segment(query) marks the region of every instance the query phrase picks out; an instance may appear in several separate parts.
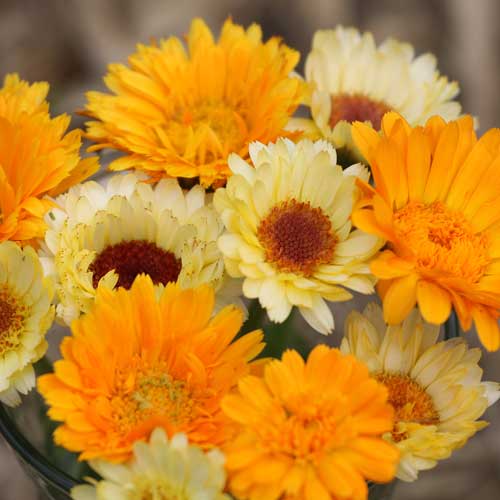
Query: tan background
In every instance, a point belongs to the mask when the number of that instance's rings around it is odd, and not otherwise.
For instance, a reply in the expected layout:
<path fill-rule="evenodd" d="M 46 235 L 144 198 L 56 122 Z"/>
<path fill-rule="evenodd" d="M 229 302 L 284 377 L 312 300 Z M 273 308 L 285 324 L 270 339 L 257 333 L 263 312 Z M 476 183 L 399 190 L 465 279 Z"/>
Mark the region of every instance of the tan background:
<path fill-rule="evenodd" d="M 16 71 L 27 80 L 48 80 L 51 84 L 51 99 L 53 112 L 71 112 L 84 104 L 84 90 L 102 88 L 101 79 L 108 62 L 125 60 L 138 41 L 147 42 L 150 38 L 186 33 L 191 17 L 202 16 L 216 30 L 229 13 L 239 23 L 246 24 L 255 21 L 263 25 L 265 35 L 281 35 L 288 43 L 305 54 L 315 29 L 333 27 L 337 24 L 353 25 L 373 32 L 378 42 L 389 36 L 412 42 L 418 54 L 429 50 L 438 56 L 440 70 L 451 78 L 459 81 L 462 89 L 461 100 L 466 111 L 480 117 L 481 131 L 499 124 L 500 111 L 498 94 L 500 87 L 500 32 L 497 27 L 500 11 L 500 2 L 493 0 L 343 0 L 248 0 L 0 0 L 0 79 L 8 72 Z M 457 500 L 473 498 L 477 500 L 500 500 L 500 407 L 496 407 L 486 415 L 492 424 L 452 458 L 430 472 L 424 473 L 418 483 L 397 485 L 395 500 Z M 0 441 L 0 500 L 32 500 L 36 498 L 32 487 L 9 452 Z M 500 380 L 500 353 L 484 357 L 484 366 L 488 379 Z M 79 118 L 75 117 L 74 124 L 80 124 Z"/>

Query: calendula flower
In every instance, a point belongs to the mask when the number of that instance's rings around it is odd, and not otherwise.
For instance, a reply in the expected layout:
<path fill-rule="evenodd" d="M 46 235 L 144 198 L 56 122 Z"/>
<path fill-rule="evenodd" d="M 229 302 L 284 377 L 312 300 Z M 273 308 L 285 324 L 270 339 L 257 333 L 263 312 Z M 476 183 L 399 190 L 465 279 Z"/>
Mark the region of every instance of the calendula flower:
<path fill-rule="evenodd" d="M 100 460 L 93 461 L 89 464 L 104 478 L 92 486 L 83 485 L 72 488 L 71 494 L 72 500 L 143 500 L 147 498 L 158 500 L 167 499 L 198 500 L 229 500 L 229 496 L 222 492 L 225 484 L 224 457 L 220 450 L 214 449 L 205 454 L 199 447 L 188 444 L 185 434 L 175 434 L 170 441 L 164 430 L 159 427 L 152 432 L 149 443 L 137 442 L 133 445 L 133 457 L 128 464 L 114 464 Z"/>
<path fill-rule="evenodd" d="M 214 41 L 213 35 L 202 20 L 194 19 L 187 38 L 187 52 L 179 38 L 173 37 L 150 46 L 139 45 L 136 53 L 129 57 L 129 67 L 121 64 L 112 64 L 104 81 L 112 93 L 89 92 L 86 113 L 97 121 L 88 122 L 88 137 L 98 144 L 92 149 L 111 148 L 122 151 L 125 155 L 109 164 L 111 169 L 120 170 L 133 168 L 143 170 L 155 178 L 164 176 L 198 178 L 204 186 L 223 184 L 230 171 L 227 165 L 227 155 L 233 151 L 247 158 L 249 142 L 258 140 L 266 143 L 291 132 L 284 132 L 284 127 L 303 98 L 303 82 L 291 74 L 299 59 L 299 53 L 282 44 L 277 36 L 263 43 L 261 28 L 253 23 L 247 30 L 229 20 L 225 22 L 218 41 Z"/>
<path fill-rule="evenodd" d="M 222 402 L 223 411 L 239 425 L 237 436 L 224 446 L 230 491 L 237 497 L 251 500 L 270 499 L 306 500 L 331 499 L 360 500 L 368 498 L 365 479 L 386 483 L 394 477 L 399 454 L 395 446 L 382 440 L 381 434 L 391 430 L 393 425 L 393 410 L 387 401 L 388 390 L 369 375 L 367 367 L 352 356 L 342 355 L 339 350 L 320 345 L 313 349 L 306 364 L 298 353 L 290 350 L 285 352 L 281 360 L 273 360 L 264 367 L 264 373 L 261 378 L 251 375 L 242 378 L 238 384 L 238 394 L 227 395 Z"/>
<path fill-rule="evenodd" d="M 13 242 L 0 242 L 0 401 L 10 406 L 17 406 L 21 401 L 19 394 L 26 394 L 35 386 L 35 373 L 32 365 L 44 355 L 48 346 L 44 336 L 53 321 L 54 311 L 51 302 L 53 294 L 51 284 L 43 275 L 42 267 L 34 250 L 27 245 L 23 250 Z"/>
<path fill-rule="evenodd" d="M 391 326 L 385 324 L 380 306 L 369 304 L 362 315 L 354 310 L 346 320 L 345 335 L 341 345 L 342 352 L 352 354 L 368 366 L 371 374 L 389 389 L 389 401 L 395 408 L 395 425 L 393 431 L 385 436 L 388 441 L 395 443 L 402 455 L 397 475 L 401 480 L 412 481 L 417 479 L 419 471 L 433 468 L 439 460 L 449 457 L 452 451 L 464 445 L 468 439 L 488 424 L 478 420 L 487 408 L 500 397 L 499 385 L 491 382 L 481 382 L 482 372 L 478 364 L 481 354 L 480 349 L 469 349 L 462 339 L 457 338 L 437 343 L 439 327 L 425 322 L 417 310 L 413 310 L 402 324 Z"/>
<path fill-rule="evenodd" d="M 322 30 L 315 33 L 311 50 L 305 63 L 305 75 L 310 88 L 311 121 L 298 120 L 297 128 L 304 126 L 308 132 L 317 138 L 325 138 L 349 155 L 359 156 L 351 137 L 351 123 L 358 121 L 370 122 L 376 130 L 380 129 L 382 115 L 391 110 L 398 112 L 412 125 L 422 125 L 433 115 L 439 115 L 448 120 L 457 118 L 461 109 L 460 103 L 453 101 L 460 90 L 456 82 L 449 82 L 445 76 L 441 76 L 436 67 L 436 58 L 428 53 L 415 58 L 413 46 L 389 38 L 377 48 L 371 33 L 360 33 L 355 29 L 338 26 L 335 30 Z"/>
<path fill-rule="evenodd" d="M 352 296 L 345 288 L 372 294 L 374 281 L 367 262 L 380 248 L 382 240 L 358 230 L 352 230 L 350 215 L 359 194 L 356 184 L 357 175 L 368 181 L 368 171 L 360 165 L 354 165 L 344 171 L 336 163 L 336 151 L 324 141 L 312 142 L 304 140 L 296 144 L 282 138 L 274 145 L 251 144 L 250 151 L 253 166 L 236 155 L 231 155 L 228 161 L 234 176 L 230 178 L 226 188 L 216 190 L 214 204 L 226 226 L 226 233 L 219 238 L 219 246 L 224 255 L 227 272 L 234 277 L 244 277 L 243 292 L 246 297 L 259 299 L 272 321 L 283 322 L 295 304 L 311 326 L 322 333 L 330 333 L 334 326 L 333 315 L 323 299 L 331 301 L 348 301 Z"/>
<path fill-rule="evenodd" d="M 26 244 L 38 237 L 43 237 L 45 227 L 43 216 L 52 205 L 49 200 L 41 199 L 45 194 L 54 195 L 81 181 L 96 171 L 98 167 L 97 158 L 80 159 L 81 131 L 77 130 L 66 133 L 71 118 L 65 114 L 52 119 L 49 114 L 49 108 L 45 98 L 49 89 L 48 84 L 41 82 L 30 85 L 15 74 L 6 75 L 3 86 L 0 90 L 0 241 L 13 240 Z"/>
<path fill-rule="evenodd" d="M 239 297 L 241 286 L 225 274 L 222 255 L 215 242 L 223 230 L 223 225 L 213 207 L 205 204 L 205 192 L 199 184 L 185 194 L 174 179 L 163 179 L 156 187 L 140 182 L 135 174 L 122 175 L 117 174 L 104 187 L 94 182 L 88 182 L 73 188 L 55 200 L 60 208 L 53 208 L 46 218 L 48 228 L 41 254 L 46 273 L 55 277 L 58 298 L 57 315 L 67 324 L 91 307 L 99 285 L 109 288 L 120 286 L 129 288 L 138 274 L 148 274 L 155 284 L 180 283 L 185 289 L 207 282 L 217 290 L 217 309 L 229 303 L 236 303 L 243 307 Z"/>
<path fill-rule="evenodd" d="M 261 331 L 255 331 L 233 341 L 244 319 L 241 310 L 233 306 L 226 307 L 212 319 L 215 292 L 207 285 L 184 291 L 175 283 L 157 289 L 149 276 L 138 276 L 130 289 L 119 288 L 115 290 L 99 287 L 94 305 L 90 312 L 71 323 L 72 335 L 61 342 L 62 359 L 54 364 L 54 373 L 39 377 L 38 388 L 49 406 L 48 414 L 54 420 L 63 422 L 54 433 L 55 443 L 72 451 L 81 452 L 80 459 L 86 460 L 98 458 L 120 463 L 131 457 L 134 441 L 148 439 L 155 427 L 162 427 L 170 437 L 177 432 L 184 432 L 191 442 L 207 448 L 221 445 L 233 432 L 220 408 L 220 401 L 235 385 L 239 377 L 249 373 L 250 362 L 263 348 Z"/>
<path fill-rule="evenodd" d="M 500 188 L 497 181 L 500 158 L 500 130 L 494 128 L 477 140 L 470 115 L 447 124 L 439 117 L 431 118 L 424 127 L 411 128 L 405 120 L 394 112 L 385 116 L 382 123 L 382 136 L 366 124 L 358 123 L 353 124 L 353 138 L 371 167 L 376 189 L 365 184 L 365 199 L 360 202 L 361 207 L 353 213 L 354 224 L 365 231 L 383 237 L 387 242 L 387 249 L 378 256 L 371 265 L 372 272 L 378 277 L 386 321 L 391 324 L 400 323 L 418 302 L 422 315 L 429 323 L 440 324 L 446 320 L 453 305 L 464 331 L 474 322 L 483 345 L 489 350 L 497 350 L 500 344 L 500 333 L 497 321 L 500 305 L 500 208 Z"/>

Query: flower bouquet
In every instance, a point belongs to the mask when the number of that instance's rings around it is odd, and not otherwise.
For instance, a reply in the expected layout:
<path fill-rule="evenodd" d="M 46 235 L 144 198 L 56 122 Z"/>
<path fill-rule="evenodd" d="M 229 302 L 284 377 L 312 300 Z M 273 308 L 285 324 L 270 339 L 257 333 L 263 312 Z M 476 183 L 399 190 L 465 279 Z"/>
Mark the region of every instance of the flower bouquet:
<path fill-rule="evenodd" d="M 480 348 L 470 349 L 460 334 L 474 326 L 486 351 L 499 349 L 500 271 L 500 129 L 476 137 L 474 118 L 461 114 L 457 85 L 438 73 L 433 55 L 415 57 L 411 46 L 391 39 L 376 47 L 371 34 L 341 27 L 315 33 L 303 78 L 294 71 L 300 55 L 276 37 L 265 41 L 257 24 L 245 29 L 227 20 L 216 41 L 203 20 L 195 19 L 184 43 L 174 37 L 138 47 L 126 64 L 111 64 L 105 79 L 109 92 L 87 92 L 86 131 L 68 131 L 69 116 L 50 117 L 46 83 L 27 84 L 16 75 L 7 75 L 0 98 L 0 430 L 49 497 L 82 500 L 247 500 L 353 500 L 389 498 L 395 478 L 414 482 L 421 471 L 433 468 L 487 424 L 479 418 L 500 396 L 498 383 L 481 381 Z M 341 301 L 351 307 L 339 334 L 330 337 Z M 102 151 L 99 156 L 79 157 L 83 137 L 91 142 L 87 152 Z M 374 298 L 360 305 L 363 294 Z"/>

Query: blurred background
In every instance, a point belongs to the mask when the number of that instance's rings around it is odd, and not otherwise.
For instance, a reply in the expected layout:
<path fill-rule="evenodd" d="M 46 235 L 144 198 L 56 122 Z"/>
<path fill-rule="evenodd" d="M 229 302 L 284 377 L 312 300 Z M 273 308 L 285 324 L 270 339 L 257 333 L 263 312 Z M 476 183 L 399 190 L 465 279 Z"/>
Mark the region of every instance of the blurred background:
<path fill-rule="evenodd" d="M 47 80 L 51 85 L 50 99 L 53 113 L 72 112 L 85 104 L 84 91 L 102 89 L 102 78 L 109 62 L 124 62 L 139 41 L 147 43 L 152 36 L 158 38 L 187 33 L 191 17 L 200 16 L 217 32 L 225 18 L 230 14 L 236 22 L 246 25 L 256 22 L 262 25 L 265 36 L 278 35 L 304 55 L 308 52 L 313 33 L 320 28 L 331 28 L 338 24 L 349 25 L 373 32 L 378 43 L 390 36 L 413 44 L 417 54 L 430 51 L 438 57 L 440 72 L 460 82 L 461 92 L 460 98 L 464 111 L 479 117 L 481 132 L 500 124 L 500 31 L 496 28 L 500 17 L 500 2 L 493 0 L 337 0 L 45 0 L 0 0 L 0 80 L 8 72 L 18 72 L 24 80 Z M 411 484 L 398 484 L 394 500 L 461 500 L 473 496 L 475 500 L 498 500 L 500 496 L 500 404 L 484 417 L 492 423 L 451 458 L 432 471 L 422 474 L 418 482 Z M 35 500 L 35 491 L 10 452 L 0 439 L 0 500 Z M 500 381 L 500 354 L 484 354 L 483 363 L 486 379 Z M 83 119 L 75 115 L 73 125 L 80 126 Z M 467 336 L 470 343 L 477 344 L 474 333 Z"/>

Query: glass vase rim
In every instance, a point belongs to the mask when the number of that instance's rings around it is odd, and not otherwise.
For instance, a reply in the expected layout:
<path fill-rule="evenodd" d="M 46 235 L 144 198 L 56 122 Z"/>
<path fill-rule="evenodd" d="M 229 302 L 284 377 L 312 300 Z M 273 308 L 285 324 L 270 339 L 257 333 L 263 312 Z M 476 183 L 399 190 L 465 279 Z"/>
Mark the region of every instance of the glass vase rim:
<path fill-rule="evenodd" d="M 17 455 L 49 484 L 63 492 L 69 495 L 71 489 L 81 483 L 50 462 L 42 453 L 38 451 L 20 431 L 8 412 L 6 406 L 0 402 L 0 433 L 8 444 Z"/>

